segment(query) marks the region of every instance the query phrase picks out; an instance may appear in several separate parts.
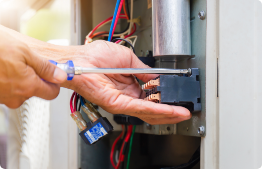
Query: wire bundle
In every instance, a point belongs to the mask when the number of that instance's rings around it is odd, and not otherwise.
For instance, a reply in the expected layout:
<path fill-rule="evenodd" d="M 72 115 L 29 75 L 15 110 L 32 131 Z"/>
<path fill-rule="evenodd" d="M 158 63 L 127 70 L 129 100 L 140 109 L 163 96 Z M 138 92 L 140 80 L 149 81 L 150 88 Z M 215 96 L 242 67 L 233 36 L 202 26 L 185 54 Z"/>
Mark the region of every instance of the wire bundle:
<path fill-rule="evenodd" d="M 128 169 L 129 168 L 131 153 L 133 141 L 133 139 L 136 127 L 134 124 L 134 126 L 130 125 L 128 127 L 126 134 L 124 134 L 125 132 L 125 131 L 122 124 L 122 126 L 123 130 L 121 134 L 117 137 L 112 146 L 110 156 L 110 161 L 112 165 L 115 169 L 124 168 L 124 164 L 126 151 L 127 150 L 129 141 L 130 141 L 129 147 L 128 151 L 127 164 L 126 168 Z M 123 136 L 125 137 L 122 140 L 122 144 L 119 153 L 117 161 L 117 164 L 115 164 L 114 159 L 114 155 L 115 149 L 117 144 Z"/>
<path fill-rule="evenodd" d="M 108 18 L 97 25 L 86 37 L 85 44 L 91 43 L 93 40 L 93 38 L 100 37 L 108 37 L 108 41 L 110 41 L 114 38 L 112 37 L 118 37 L 125 38 L 123 39 L 129 38 L 128 40 L 130 41 L 130 39 L 135 38 L 134 43 L 133 41 L 133 45 L 134 47 L 137 36 L 130 38 L 128 37 L 130 37 L 135 33 L 136 29 L 136 24 L 134 19 L 133 21 L 133 0 L 131 0 L 131 16 L 129 13 L 128 0 L 117 0 L 117 2 L 115 8 L 114 15 Z M 115 29 L 117 25 L 118 19 L 126 19 L 129 23 L 126 29 L 122 32 L 116 32 L 115 34 Z M 95 33 L 95 31 L 110 22 L 112 21 L 110 29 L 110 31 L 103 31 Z M 121 14 L 122 6 L 124 10 L 124 14 Z M 120 40 L 115 43 L 119 43 L 122 41 Z"/>
<path fill-rule="evenodd" d="M 75 92 L 73 92 L 73 93 L 70 100 L 70 107 L 71 113 L 73 113 L 77 111 L 78 110 L 80 109 L 78 108 L 77 107 L 78 103 L 80 96 L 80 95 Z"/>

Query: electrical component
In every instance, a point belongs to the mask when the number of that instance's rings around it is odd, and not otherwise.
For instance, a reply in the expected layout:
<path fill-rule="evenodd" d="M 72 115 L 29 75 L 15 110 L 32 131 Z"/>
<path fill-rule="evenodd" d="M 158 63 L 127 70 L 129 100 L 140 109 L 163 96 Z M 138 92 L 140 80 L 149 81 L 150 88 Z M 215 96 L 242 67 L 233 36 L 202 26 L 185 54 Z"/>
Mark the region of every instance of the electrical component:
<path fill-rule="evenodd" d="M 201 111 L 200 85 L 199 78 L 199 69 L 197 68 L 192 68 L 191 71 L 191 76 L 185 75 L 181 76 L 175 75 L 161 75 L 155 79 L 150 81 L 144 85 L 143 84 L 143 89 L 149 89 L 146 94 L 147 97 L 143 100 L 153 101 L 154 102 L 172 105 L 181 106 L 186 107 L 189 111 L 193 112 L 197 112 Z"/>
<path fill-rule="evenodd" d="M 104 137 L 106 135 L 113 130 L 113 126 L 111 124 L 107 119 L 107 118 L 101 116 L 99 112 L 96 110 L 92 104 L 93 103 L 84 103 L 83 99 L 84 98 L 80 97 L 81 105 L 82 110 L 85 112 L 90 120 L 91 121 L 87 123 L 87 128 L 82 131 L 79 134 L 86 144 L 92 145 L 93 144 Z"/>
<path fill-rule="evenodd" d="M 183 58 L 185 55 L 191 55 L 191 48 L 190 25 L 190 0 L 152 0 L 152 30 L 153 52 L 154 56 L 158 56 L 159 58 L 167 57 L 173 58 L 174 56 L 178 56 Z"/>
<path fill-rule="evenodd" d="M 130 125 L 142 125 L 144 122 L 140 119 L 136 117 L 125 115 L 120 115 L 116 114 L 118 115 L 114 115 L 114 120 L 117 124 Z"/>
<path fill-rule="evenodd" d="M 75 112 L 70 114 L 70 115 L 75 122 L 76 122 L 77 126 L 81 132 L 82 131 L 85 130 L 87 127 L 86 121 L 84 120 L 80 112 L 79 111 L 75 111 Z"/>

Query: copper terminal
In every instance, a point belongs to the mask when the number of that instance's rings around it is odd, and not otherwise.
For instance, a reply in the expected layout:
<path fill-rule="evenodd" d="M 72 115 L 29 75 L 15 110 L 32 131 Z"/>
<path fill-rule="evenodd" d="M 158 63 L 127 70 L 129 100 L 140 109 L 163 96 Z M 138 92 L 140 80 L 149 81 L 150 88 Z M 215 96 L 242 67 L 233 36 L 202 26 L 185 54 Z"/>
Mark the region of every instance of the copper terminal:
<path fill-rule="evenodd" d="M 142 89 L 151 89 L 157 86 L 160 86 L 160 79 L 159 78 L 155 80 L 150 80 L 150 81 L 143 85 L 142 84 Z"/>
<path fill-rule="evenodd" d="M 145 98 L 144 100 L 148 101 L 159 102 L 161 99 L 161 94 L 159 93 L 155 94 L 152 94 Z"/>

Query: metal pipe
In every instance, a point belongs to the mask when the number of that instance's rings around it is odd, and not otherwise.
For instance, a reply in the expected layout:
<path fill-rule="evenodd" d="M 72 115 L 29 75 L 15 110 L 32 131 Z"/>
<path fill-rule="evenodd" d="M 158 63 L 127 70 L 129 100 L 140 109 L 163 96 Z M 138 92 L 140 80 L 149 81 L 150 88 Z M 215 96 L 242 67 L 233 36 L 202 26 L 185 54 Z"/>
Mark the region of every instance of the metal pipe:
<path fill-rule="evenodd" d="M 153 56 L 176 56 L 191 55 L 191 49 L 190 26 L 190 0 L 153 0 L 152 13 L 152 18 L 153 24 L 152 22 L 153 32 Z"/>

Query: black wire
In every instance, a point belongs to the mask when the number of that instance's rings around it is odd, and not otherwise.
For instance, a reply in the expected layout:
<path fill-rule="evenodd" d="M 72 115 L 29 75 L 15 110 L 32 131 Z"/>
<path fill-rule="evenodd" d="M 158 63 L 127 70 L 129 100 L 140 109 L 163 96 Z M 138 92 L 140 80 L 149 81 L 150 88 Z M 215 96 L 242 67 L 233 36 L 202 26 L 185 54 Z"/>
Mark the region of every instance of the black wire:
<path fill-rule="evenodd" d="M 122 40 L 129 44 L 132 48 L 134 53 L 135 53 L 135 50 L 133 46 L 128 40 L 121 38 L 115 38 L 111 40 L 111 42 L 115 42 L 119 40 Z"/>
<path fill-rule="evenodd" d="M 130 1 L 126 0 L 126 4 L 125 2 L 126 6 L 127 14 L 130 20 L 130 15 L 129 6 L 129 2 Z"/>

